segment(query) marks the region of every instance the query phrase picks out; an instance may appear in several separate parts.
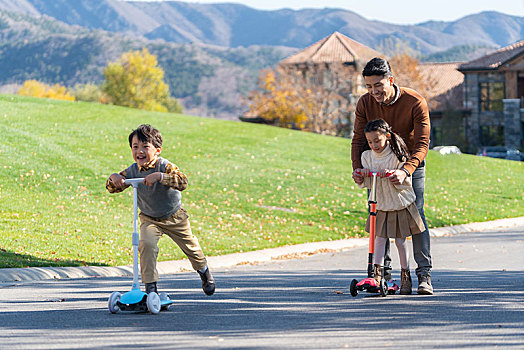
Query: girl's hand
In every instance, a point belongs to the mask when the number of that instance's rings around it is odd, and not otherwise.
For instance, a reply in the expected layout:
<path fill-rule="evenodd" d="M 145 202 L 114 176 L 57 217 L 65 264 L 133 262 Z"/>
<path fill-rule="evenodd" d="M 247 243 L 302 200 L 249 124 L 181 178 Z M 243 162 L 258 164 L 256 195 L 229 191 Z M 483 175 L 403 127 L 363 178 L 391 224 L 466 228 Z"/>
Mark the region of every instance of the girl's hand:
<path fill-rule="evenodd" d="M 371 172 L 370 169 L 363 168 L 365 169 L 360 169 L 361 171 L 362 176 L 366 177 L 370 177 L 371 176 L 370 173 Z"/>
<path fill-rule="evenodd" d="M 152 186 L 157 182 L 161 181 L 162 179 L 162 173 L 160 172 L 157 172 L 150 174 L 144 178 L 144 179 L 143 183 L 148 186 Z"/>
<path fill-rule="evenodd" d="M 364 177 L 362 173 L 362 170 L 364 169 L 355 169 L 352 174 L 353 179 L 356 184 L 361 185 L 364 181 Z"/>

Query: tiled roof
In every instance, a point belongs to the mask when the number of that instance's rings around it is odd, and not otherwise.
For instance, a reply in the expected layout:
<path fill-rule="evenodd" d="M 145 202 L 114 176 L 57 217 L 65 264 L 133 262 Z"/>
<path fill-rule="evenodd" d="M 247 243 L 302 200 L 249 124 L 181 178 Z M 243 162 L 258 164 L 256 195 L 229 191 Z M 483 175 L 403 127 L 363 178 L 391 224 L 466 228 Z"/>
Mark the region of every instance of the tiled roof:
<path fill-rule="evenodd" d="M 464 74 L 456 69 L 463 63 L 461 62 L 451 62 L 449 63 L 419 63 L 418 68 L 421 76 L 424 78 L 432 79 L 435 83 L 431 90 L 430 98 L 444 94 L 464 82 Z"/>
<path fill-rule="evenodd" d="M 364 63 L 375 57 L 383 56 L 380 53 L 338 32 L 334 32 L 333 34 L 311 45 L 298 53 L 287 58 L 280 62 L 281 65 L 286 65 L 308 63 L 312 63 L 316 64 L 323 63 Z"/>
<path fill-rule="evenodd" d="M 462 109 L 463 99 L 463 89 L 462 85 L 464 81 L 464 74 L 456 69 L 464 62 L 451 62 L 449 63 L 419 63 L 418 68 L 421 77 L 426 79 L 430 86 L 429 90 L 424 91 L 425 96 L 432 111 L 444 110 L 451 106 L 457 110 Z"/>
<path fill-rule="evenodd" d="M 522 40 L 513 44 L 502 48 L 491 53 L 474 60 L 468 62 L 463 64 L 458 69 L 462 71 L 477 70 L 496 70 L 503 64 L 524 53 L 524 40 Z"/>

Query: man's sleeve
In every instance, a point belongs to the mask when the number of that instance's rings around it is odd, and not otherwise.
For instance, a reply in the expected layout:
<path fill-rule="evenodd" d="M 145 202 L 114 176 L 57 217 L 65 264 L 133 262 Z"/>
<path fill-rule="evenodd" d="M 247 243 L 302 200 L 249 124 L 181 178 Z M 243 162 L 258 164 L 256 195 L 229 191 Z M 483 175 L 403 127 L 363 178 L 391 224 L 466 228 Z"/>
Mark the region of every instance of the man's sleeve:
<path fill-rule="evenodd" d="M 362 98 L 360 98 L 357 103 L 355 113 L 354 132 L 351 144 L 351 155 L 353 170 L 360 168 L 362 168 L 361 156 L 363 147 L 366 140 L 365 139 L 364 130 L 367 120 L 364 110 L 364 103 Z"/>
<path fill-rule="evenodd" d="M 425 158 L 429 149 L 430 133 L 430 120 L 428 107 L 424 98 L 421 98 L 417 104 L 413 107 L 414 129 L 414 139 L 415 143 L 413 152 L 408 161 L 404 164 L 403 168 L 407 170 L 411 175 Z"/>

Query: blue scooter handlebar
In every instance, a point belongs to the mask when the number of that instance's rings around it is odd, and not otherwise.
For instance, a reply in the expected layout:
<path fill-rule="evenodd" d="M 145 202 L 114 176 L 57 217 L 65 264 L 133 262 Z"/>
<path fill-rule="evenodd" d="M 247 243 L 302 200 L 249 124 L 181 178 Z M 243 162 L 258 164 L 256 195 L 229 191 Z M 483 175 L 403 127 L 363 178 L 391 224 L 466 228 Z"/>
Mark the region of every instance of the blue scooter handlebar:
<path fill-rule="evenodd" d="M 144 179 L 145 178 L 134 178 L 132 179 L 125 179 L 124 182 L 126 185 L 130 185 L 134 187 L 137 187 L 139 183 L 143 183 Z"/>

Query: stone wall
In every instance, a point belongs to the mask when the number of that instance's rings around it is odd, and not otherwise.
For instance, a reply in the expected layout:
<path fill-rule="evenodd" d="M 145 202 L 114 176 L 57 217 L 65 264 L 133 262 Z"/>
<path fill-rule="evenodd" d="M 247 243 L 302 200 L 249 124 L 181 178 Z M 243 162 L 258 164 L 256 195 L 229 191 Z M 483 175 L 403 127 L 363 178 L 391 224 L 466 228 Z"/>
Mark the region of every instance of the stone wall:
<path fill-rule="evenodd" d="M 519 148 L 522 146 L 523 136 L 522 124 L 520 108 L 520 99 L 504 99 L 504 128 L 505 146 L 508 148 Z"/>

